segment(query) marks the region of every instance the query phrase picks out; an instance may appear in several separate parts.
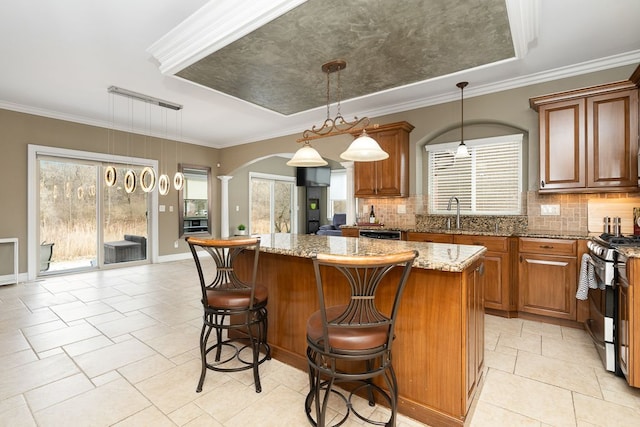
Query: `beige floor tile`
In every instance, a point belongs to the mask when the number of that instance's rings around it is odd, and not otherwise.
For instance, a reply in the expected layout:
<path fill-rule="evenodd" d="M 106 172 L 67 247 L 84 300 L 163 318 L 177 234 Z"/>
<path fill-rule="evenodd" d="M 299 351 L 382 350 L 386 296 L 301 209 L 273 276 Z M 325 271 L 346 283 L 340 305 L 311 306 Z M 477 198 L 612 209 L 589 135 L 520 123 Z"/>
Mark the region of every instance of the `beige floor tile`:
<path fill-rule="evenodd" d="M 492 368 L 501 370 L 506 372 L 513 373 L 515 368 L 516 360 L 516 354 L 507 354 L 502 352 L 496 351 L 485 350 L 485 366 L 488 368 Z"/>
<path fill-rule="evenodd" d="M 14 397 L 0 402 L 0 425 L 4 426 L 19 427 L 36 427 L 37 425 L 26 402 L 22 396 L 16 396 Z"/>
<path fill-rule="evenodd" d="M 563 339 L 562 330 L 561 326 L 539 322 L 540 321 L 523 320 L 522 327 L 522 334 L 535 334 L 543 336 L 556 337 L 554 338 Z"/>
<path fill-rule="evenodd" d="M 542 355 L 552 358 L 563 360 L 585 366 L 589 366 L 600 369 L 603 365 L 601 360 L 594 346 L 591 342 L 585 344 L 570 340 L 565 340 L 548 337 L 542 337 Z"/>
<path fill-rule="evenodd" d="M 278 388 L 266 394 L 260 399 L 249 405 L 241 412 L 224 424 L 227 427 L 262 426 L 304 426 L 309 425 L 302 404 L 302 395 L 283 386 L 279 386 Z"/>
<path fill-rule="evenodd" d="M 578 420 L 594 424 L 603 427 L 640 426 L 640 410 L 635 409 L 583 395 L 578 393 L 574 393 L 574 400 L 576 416 Z"/>
<path fill-rule="evenodd" d="M 36 352 L 40 352 L 77 342 L 100 335 L 100 332 L 91 325 L 85 323 L 77 326 L 73 326 L 44 333 L 29 337 L 27 338 Z"/>
<path fill-rule="evenodd" d="M 148 407 L 124 420 L 113 425 L 113 427 L 138 427 L 142 426 L 165 427 L 172 427 L 176 425 L 165 415 L 155 407 Z"/>
<path fill-rule="evenodd" d="M 38 411 L 93 389 L 95 388 L 91 381 L 82 373 L 78 373 L 43 386 L 27 391 L 24 395 L 32 411 Z"/>
<path fill-rule="evenodd" d="M 85 427 L 94 426 L 108 426 L 125 419 L 150 406 L 149 402 L 143 395 L 127 382 L 123 380 L 114 381 L 65 401 L 34 413 L 39 426 L 81 426 Z"/>
<path fill-rule="evenodd" d="M 25 308 L 23 309 L 10 310 L 4 313 L 2 313 L 3 317 L 0 321 L 0 331 L 4 331 L 14 329 L 18 329 L 53 321 L 60 319 L 48 308 L 39 309 L 33 312 Z"/>
<path fill-rule="evenodd" d="M 221 424 L 212 417 L 205 413 L 190 421 L 183 427 L 223 427 L 223 425 Z"/>
<path fill-rule="evenodd" d="M 22 333 L 27 337 L 34 336 L 39 334 L 61 329 L 68 327 L 66 323 L 58 319 L 53 321 L 27 327 L 21 329 Z"/>
<path fill-rule="evenodd" d="M 515 349 L 529 352 L 537 354 L 541 354 L 541 346 L 542 336 L 535 334 L 530 334 L 514 335 L 506 333 L 501 333 L 496 347 L 496 351 L 508 353 L 505 349 Z"/>
<path fill-rule="evenodd" d="M 504 333 L 512 335 L 520 335 L 522 332 L 523 319 L 513 318 L 510 319 L 497 316 L 486 316 L 485 321 L 485 327 L 490 330 L 499 333 Z"/>
<path fill-rule="evenodd" d="M 136 362 L 129 364 L 118 369 L 122 376 L 133 384 L 163 373 L 177 366 L 175 364 L 160 354 L 153 354 L 153 355 Z"/>
<path fill-rule="evenodd" d="M 602 395 L 597 377 L 593 368 L 589 366 L 584 366 L 578 363 L 568 362 L 526 352 L 520 352 L 518 355 L 514 374 L 524 377 L 560 387 L 573 391 L 598 398 L 602 398 Z"/>
<path fill-rule="evenodd" d="M 102 348 L 113 345 L 113 341 L 103 335 L 99 335 L 94 337 L 83 340 L 78 342 L 63 346 L 66 353 L 73 357 L 82 354 Z"/>
<path fill-rule="evenodd" d="M 164 413 L 168 414 L 178 409 L 200 397 L 213 392 L 212 399 L 214 397 L 217 389 L 230 379 L 226 374 L 218 372 L 208 372 L 203 387 L 202 395 L 195 392 L 200 374 L 200 360 L 194 360 L 166 371 L 161 375 L 154 376 L 137 384 L 136 387 L 157 407 Z"/>
<path fill-rule="evenodd" d="M 108 337 L 116 337 L 123 334 L 154 326 L 159 322 L 144 314 L 136 312 L 129 315 L 110 322 L 100 323 L 95 327 Z"/>
<path fill-rule="evenodd" d="M 51 357 L 24 364 L 12 369 L 0 372 L 0 401 L 8 397 L 17 395 L 78 373 L 79 370 L 75 363 L 65 354 L 61 354 Z"/>
<path fill-rule="evenodd" d="M 37 355 L 30 349 L 26 349 L 28 350 L 24 350 L 0 356 L 0 371 L 4 371 L 13 369 L 18 366 L 31 362 L 38 360 Z"/>
<path fill-rule="evenodd" d="M 199 347 L 199 341 L 200 329 L 190 326 L 186 326 L 172 329 L 170 333 L 150 339 L 144 340 L 146 344 L 167 358 L 171 358 L 191 350 Z"/>
<path fill-rule="evenodd" d="M 216 391 L 197 398 L 194 402 L 197 405 L 214 418 L 223 424 L 249 406 L 268 395 L 270 393 L 256 393 L 253 384 L 248 386 L 238 381 L 234 378 L 217 387 Z M 265 386 L 264 391 L 269 390 Z M 234 373 L 231 377 L 236 377 Z"/>
<path fill-rule="evenodd" d="M 109 371 L 114 370 L 145 358 L 149 357 L 154 354 L 153 350 L 136 339 L 131 339 L 124 342 L 101 348 L 97 350 L 74 357 L 76 362 L 86 374 L 90 378 L 100 375 Z"/>
<path fill-rule="evenodd" d="M 56 294 L 47 293 L 25 296 L 21 298 L 21 299 L 30 310 L 34 310 L 45 307 L 49 307 L 76 302 L 79 300 L 74 295 L 64 292 Z"/>
<path fill-rule="evenodd" d="M 194 403 L 191 402 L 172 412 L 168 416 L 173 422 L 179 426 L 185 425 L 203 415 L 213 420 L 204 410 Z"/>
<path fill-rule="evenodd" d="M 84 319 L 93 316 L 104 314 L 113 311 L 112 307 L 99 301 L 84 303 L 79 301 L 72 303 L 52 306 L 51 310 L 55 312 L 64 322 L 70 322 L 75 320 Z"/>
<path fill-rule="evenodd" d="M 496 370 L 489 370 L 487 377 L 480 396 L 480 402 L 490 403 L 499 407 L 542 422 L 557 426 L 574 426 L 576 422 L 573 409 L 572 395 L 570 391 L 561 388 Z"/>
<path fill-rule="evenodd" d="M 4 355 L 31 349 L 28 342 L 20 331 L 14 330 L 11 331 L 0 333 L 0 342 L 3 344 L 0 347 L 0 355 Z"/>
<path fill-rule="evenodd" d="M 502 426 L 537 427 L 541 427 L 541 423 L 540 421 L 485 402 L 479 402 L 475 409 L 472 419 L 468 427 L 493 427 Z"/>

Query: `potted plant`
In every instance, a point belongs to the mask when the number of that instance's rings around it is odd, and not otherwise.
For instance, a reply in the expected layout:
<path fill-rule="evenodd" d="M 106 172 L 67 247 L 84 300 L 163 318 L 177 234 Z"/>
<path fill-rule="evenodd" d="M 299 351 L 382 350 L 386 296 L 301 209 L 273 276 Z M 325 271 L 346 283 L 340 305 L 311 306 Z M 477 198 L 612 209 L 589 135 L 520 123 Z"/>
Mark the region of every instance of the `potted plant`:
<path fill-rule="evenodd" d="M 244 224 L 239 224 L 237 228 L 238 232 L 236 233 L 239 235 L 246 235 L 247 231 L 246 232 L 246 228 Z"/>

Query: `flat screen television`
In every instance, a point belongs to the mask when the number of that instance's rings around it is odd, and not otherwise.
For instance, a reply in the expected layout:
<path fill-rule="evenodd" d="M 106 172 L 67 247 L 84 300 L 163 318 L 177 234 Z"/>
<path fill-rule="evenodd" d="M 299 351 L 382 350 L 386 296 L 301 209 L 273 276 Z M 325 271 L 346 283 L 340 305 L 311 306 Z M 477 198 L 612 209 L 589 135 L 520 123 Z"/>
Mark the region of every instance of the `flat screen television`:
<path fill-rule="evenodd" d="M 296 186 L 315 187 L 325 187 L 330 185 L 330 179 L 331 171 L 330 167 L 296 167 Z"/>

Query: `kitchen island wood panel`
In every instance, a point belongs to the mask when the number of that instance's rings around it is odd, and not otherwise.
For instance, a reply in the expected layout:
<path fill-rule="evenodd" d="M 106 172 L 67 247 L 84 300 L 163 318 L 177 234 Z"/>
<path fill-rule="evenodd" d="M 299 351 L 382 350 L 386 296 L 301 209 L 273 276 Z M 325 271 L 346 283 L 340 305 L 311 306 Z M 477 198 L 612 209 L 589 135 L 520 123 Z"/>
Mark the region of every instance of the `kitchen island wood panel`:
<path fill-rule="evenodd" d="M 303 248 L 297 251 L 290 241 L 278 246 L 268 242 L 269 236 L 265 234 L 259 262 L 258 282 L 269 288 L 268 312 L 269 318 L 268 340 L 275 358 L 306 371 L 306 320 L 318 307 L 315 279 L 311 255 L 323 250 L 335 253 L 387 253 L 412 247 L 421 253 L 412 270 L 399 310 L 393 354 L 399 389 L 399 412 L 433 426 L 462 426 L 482 380 L 484 342 L 482 317 L 478 315 L 482 305 L 482 267 L 484 247 L 412 242 L 376 241 L 334 236 L 298 236 L 291 238 Z M 380 304 L 389 304 L 392 296 L 382 284 Z M 396 280 L 399 272 L 395 270 L 384 280 Z M 306 243 L 314 247 L 304 249 Z"/>

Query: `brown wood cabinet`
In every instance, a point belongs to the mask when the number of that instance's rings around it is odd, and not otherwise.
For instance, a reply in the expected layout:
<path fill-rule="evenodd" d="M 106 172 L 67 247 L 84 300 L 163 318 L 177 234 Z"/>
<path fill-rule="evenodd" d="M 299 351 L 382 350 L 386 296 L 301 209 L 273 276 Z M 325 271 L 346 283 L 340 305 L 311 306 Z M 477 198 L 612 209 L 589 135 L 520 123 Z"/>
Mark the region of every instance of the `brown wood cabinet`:
<path fill-rule="evenodd" d="M 389 158 L 380 161 L 370 162 L 354 162 L 354 189 L 355 197 L 407 197 L 409 189 L 409 134 L 414 127 L 406 121 L 386 125 L 382 125 L 374 129 L 367 129 L 367 133 L 378 142 L 382 149 L 389 154 Z"/>
<path fill-rule="evenodd" d="M 341 228 L 341 230 L 342 236 L 347 237 L 359 237 L 359 229 L 357 228 Z"/>
<path fill-rule="evenodd" d="M 540 176 L 539 191 L 543 193 L 564 192 L 625 191 L 638 191 L 638 90 L 633 82 L 623 81 L 594 87 L 538 97 L 530 99 L 530 104 L 539 114 L 540 162 Z"/>
<path fill-rule="evenodd" d="M 516 307 L 513 287 L 515 280 L 511 281 L 510 252 L 510 241 L 509 237 L 493 236 L 469 235 L 455 235 L 453 242 L 457 244 L 477 245 L 486 247 L 487 251 L 484 255 L 484 305 L 485 309 L 489 309 L 492 314 L 506 315 L 507 316 L 515 315 Z"/>
<path fill-rule="evenodd" d="M 409 241 L 425 242 L 438 243 L 453 243 L 453 235 L 451 234 L 440 233 L 418 232 L 406 232 L 406 240 Z"/>
<path fill-rule="evenodd" d="M 634 387 L 640 387 L 640 337 L 638 332 L 640 329 L 640 301 L 638 301 L 636 288 L 640 282 L 640 258 L 629 258 L 627 265 L 629 284 L 618 286 L 619 310 L 618 318 L 619 322 L 618 329 L 618 351 L 619 349 L 618 359 L 622 370 L 629 384 Z"/>
<path fill-rule="evenodd" d="M 478 386 L 482 379 L 484 364 L 484 302 L 485 264 L 481 263 L 474 268 L 466 271 L 467 278 L 466 313 L 466 367 L 467 371 L 466 378 L 466 410 L 468 411 Z"/>
<path fill-rule="evenodd" d="M 577 287 L 577 244 L 576 240 L 539 238 L 519 238 L 519 292 L 518 311 L 568 320 L 576 321 L 576 302 L 575 295 Z"/>

